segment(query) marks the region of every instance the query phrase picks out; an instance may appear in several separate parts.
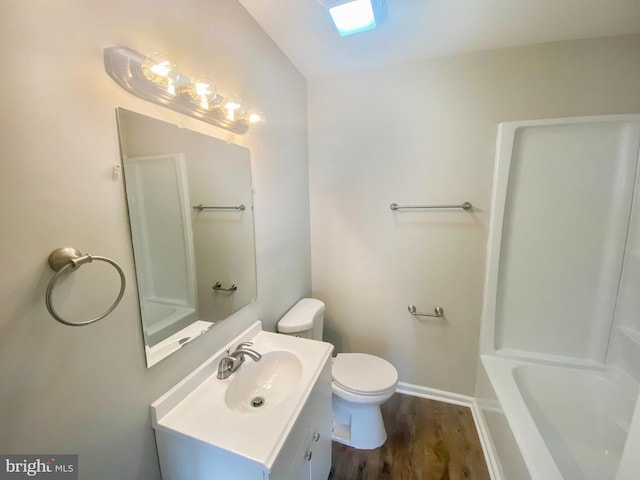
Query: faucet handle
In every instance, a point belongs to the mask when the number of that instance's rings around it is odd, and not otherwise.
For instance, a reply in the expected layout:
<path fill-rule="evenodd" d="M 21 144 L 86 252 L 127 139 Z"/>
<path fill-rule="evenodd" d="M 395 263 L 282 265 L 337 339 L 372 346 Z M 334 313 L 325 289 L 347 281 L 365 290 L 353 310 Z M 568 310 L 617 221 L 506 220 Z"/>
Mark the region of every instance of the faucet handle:
<path fill-rule="evenodd" d="M 238 344 L 236 348 L 236 351 L 245 348 L 243 347 L 248 347 L 253 345 L 253 342 L 243 342 L 239 344 Z"/>
<path fill-rule="evenodd" d="M 219 379 L 225 379 L 233 373 L 237 360 L 235 357 L 229 356 L 224 356 L 221 360 L 218 366 L 218 370 L 217 377 Z"/>

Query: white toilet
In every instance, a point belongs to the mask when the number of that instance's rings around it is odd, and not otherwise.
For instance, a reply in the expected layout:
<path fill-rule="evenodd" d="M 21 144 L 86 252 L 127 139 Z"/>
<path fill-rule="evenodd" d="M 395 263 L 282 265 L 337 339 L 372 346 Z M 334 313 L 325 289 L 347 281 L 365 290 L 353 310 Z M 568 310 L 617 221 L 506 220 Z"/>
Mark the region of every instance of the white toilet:
<path fill-rule="evenodd" d="M 332 368 L 333 440 L 358 449 L 373 449 L 383 445 L 387 437 L 379 406 L 390 398 L 394 392 L 398 381 L 398 373 L 394 366 L 385 360 L 372 355 L 357 353 L 341 353 L 334 358 Z M 305 297 L 297 303 L 282 317 L 277 326 L 279 333 L 322 341 L 325 304 L 319 300 Z"/>

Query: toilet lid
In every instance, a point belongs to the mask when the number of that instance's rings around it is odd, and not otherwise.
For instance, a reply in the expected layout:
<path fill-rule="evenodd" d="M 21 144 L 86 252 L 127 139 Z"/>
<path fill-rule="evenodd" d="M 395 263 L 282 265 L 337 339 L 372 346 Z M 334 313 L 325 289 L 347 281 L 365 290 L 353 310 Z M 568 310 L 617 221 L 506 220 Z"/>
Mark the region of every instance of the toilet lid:
<path fill-rule="evenodd" d="M 381 358 L 371 355 L 359 353 L 345 353 L 338 354 L 333 363 L 332 370 L 333 381 L 343 389 L 357 393 L 373 394 L 394 388 L 398 380 L 398 372 L 392 364 Z"/>

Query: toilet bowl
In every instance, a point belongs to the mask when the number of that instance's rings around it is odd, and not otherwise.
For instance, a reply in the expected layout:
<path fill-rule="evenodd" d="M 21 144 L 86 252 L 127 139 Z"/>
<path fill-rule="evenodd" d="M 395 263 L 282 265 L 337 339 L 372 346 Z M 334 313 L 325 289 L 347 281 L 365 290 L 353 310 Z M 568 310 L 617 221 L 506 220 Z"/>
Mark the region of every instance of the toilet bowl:
<path fill-rule="evenodd" d="M 398 380 L 398 375 L 395 367 L 385 360 L 375 356 L 361 353 L 345 353 L 337 355 L 333 362 L 332 371 L 333 380 L 332 385 L 332 399 L 334 430 L 333 440 L 360 449 L 372 449 L 380 447 L 386 440 L 387 436 L 380 410 L 380 405 L 389 399 L 395 391 Z"/>
<path fill-rule="evenodd" d="M 339 353 L 332 361 L 332 376 L 333 440 L 357 449 L 374 449 L 383 445 L 387 437 L 380 409 L 380 405 L 390 398 L 395 391 L 398 380 L 397 371 L 393 365 L 384 359 L 372 355 L 360 353 Z M 306 298 L 301 300 L 289 310 L 278 323 L 277 328 L 280 333 L 322 341 L 325 304 L 317 299 Z"/>

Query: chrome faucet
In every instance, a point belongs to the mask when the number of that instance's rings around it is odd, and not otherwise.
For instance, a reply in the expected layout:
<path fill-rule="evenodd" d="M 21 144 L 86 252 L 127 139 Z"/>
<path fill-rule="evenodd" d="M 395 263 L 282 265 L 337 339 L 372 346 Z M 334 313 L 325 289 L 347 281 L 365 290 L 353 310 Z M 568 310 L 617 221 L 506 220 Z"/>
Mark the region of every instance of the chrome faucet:
<path fill-rule="evenodd" d="M 222 358 L 219 364 L 217 378 L 220 379 L 225 379 L 237 370 L 244 362 L 246 356 L 257 362 L 262 358 L 261 354 L 246 347 L 253 345 L 252 342 L 242 342 L 236 347 L 235 351 L 231 352 L 227 351 L 228 355 Z"/>

